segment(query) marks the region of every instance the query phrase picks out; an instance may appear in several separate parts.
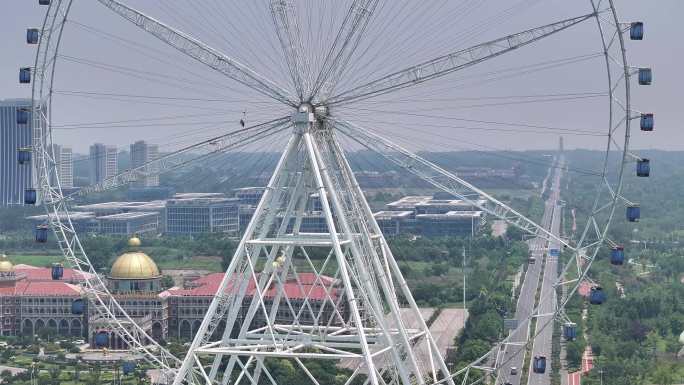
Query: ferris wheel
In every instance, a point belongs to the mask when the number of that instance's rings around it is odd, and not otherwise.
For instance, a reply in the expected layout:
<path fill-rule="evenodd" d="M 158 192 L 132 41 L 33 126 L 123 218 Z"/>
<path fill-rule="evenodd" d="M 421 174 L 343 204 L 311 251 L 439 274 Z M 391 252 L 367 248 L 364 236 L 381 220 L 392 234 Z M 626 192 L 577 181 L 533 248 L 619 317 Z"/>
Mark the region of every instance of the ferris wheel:
<path fill-rule="evenodd" d="M 538 0 L 521 0 L 506 5 L 483 1 L 435 2 L 356 0 L 334 2 L 267 0 L 238 4 L 187 1 L 163 2 L 100 0 L 81 4 L 70 0 L 39 0 L 47 8 L 42 28 L 28 28 L 27 43 L 38 45 L 35 64 L 20 70 L 20 82 L 33 84 L 32 109 L 17 115 L 18 119 L 31 120 L 35 134 L 31 152 L 20 151 L 20 161 L 35 166 L 38 189 L 27 195 L 27 203 L 42 202 L 61 250 L 71 266 L 87 273 L 83 286 L 92 308 L 123 340 L 174 383 L 283 383 L 268 362 L 281 359 L 290 362 L 314 384 L 329 383 L 310 368 L 316 362 L 335 362 L 340 371 L 331 380 L 341 384 L 471 384 L 488 376 L 500 382 L 513 359 L 525 355 L 539 332 L 561 324 L 567 338 L 574 332 L 564 306 L 584 281 L 601 250 L 610 247 L 612 261 L 624 260 L 624 249 L 607 237 L 616 212 L 633 222 L 639 220 L 639 205 L 622 196 L 624 172 L 635 166 L 639 177 L 649 175 L 649 161 L 629 151 L 633 121 L 645 132 L 654 130 L 653 114 L 638 111 L 632 106 L 631 83 L 651 84 L 651 68 L 630 66 L 627 59 L 628 40 L 643 40 L 644 24 L 621 22 L 613 0 L 596 0 L 550 5 Z M 426 324 L 353 172 L 363 167 L 369 150 L 405 172 L 536 238 L 532 248 L 562 250 L 570 257 L 545 297 L 555 297 L 550 312 L 537 305 L 510 334 L 464 368 L 449 368 Z M 269 175 L 264 193 L 185 357 L 175 357 L 129 316 L 90 261 L 71 216 L 74 199 L 95 195 L 174 170 L 193 168 L 182 176 L 189 185 L 203 184 L 202 167 L 225 173 L 227 178 Z M 560 156 L 553 164 L 512 156 L 510 160 L 552 167 L 556 176 L 569 172 L 593 182 L 593 203 L 572 239 L 524 215 L 511 203 L 476 186 L 420 152 L 467 150 L 483 154 L 511 146 L 547 148 L 560 136 L 576 147 L 602 148 L 602 157 L 577 168 Z M 85 139 L 91 142 L 149 140 L 165 146 L 160 156 L 69 193 L 61 184 L 54 144 Z M 300 232 L 312 193 L 318 197 L 327 233 Z M 282 154 L 273 168 L 260 154 L 277 151 Z M 299 296 L 293 297 L 282 282 L 295 279 Z M 410 326 L 401 315 L 404 306 L 416 320 Z M 38 240 L 46 240 L 47 226 L 36 230 Z M 312 291 L 320 295 L 316 307 L 310 303 Z M 318 264 L 310 254 L 325 249 Z M 536 319 L 538 332 L 524 331 Z M 305 266 L 312 281 L 302 283 Z M 280 318 L 283 307 L 292 317 Z"/>

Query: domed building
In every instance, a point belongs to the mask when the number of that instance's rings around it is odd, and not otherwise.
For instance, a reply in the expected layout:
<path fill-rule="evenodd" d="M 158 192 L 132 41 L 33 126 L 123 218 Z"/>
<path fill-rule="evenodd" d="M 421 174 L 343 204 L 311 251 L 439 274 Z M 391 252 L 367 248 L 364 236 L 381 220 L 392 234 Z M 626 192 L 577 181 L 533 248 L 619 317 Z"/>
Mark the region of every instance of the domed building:
<path fill-rule="evenodd" d="M 0 255 L 0 275 L 3 275 L 14 272 L 14 267 L 5 254 L 1 254 L 3 255 Z"/>
<path fill-rule="evenodd" d="M 161 275 L 155 262 L 146 254 L 137 250 L 141 244 L 140 238 L 134 237 L 129 240 L 128 244 L 131 250 L 118 257 L 112 266 L 108 278 L 110 285 L 110 290 L 115 293 L 148 292 L 159 292 L 161 289 Z"/>
<path fill-rule="evenodd" d="M 121 306 L 136 324 L 140 326 L 155 340 L 167 339 L 168 321 L 168 315 L 167 302 L 159 297 L 162 276 L 156 264 L 152 258 L 140 250 L 141 242 L 139 238 L 133 236 L 128 242 L 129 249 L 115 260 L 106 278 L 107 286 Z M 95 312 L 90 316 L 90 343 L 93 348 L 126 349 L 128 344 L 114 333 L 105 320 L 99 318 Z"/>
<path fill-rule="evenodd" d="M 4 254 L 0 256 L 0 335 L 13 336 L 33 336 L 48 328 L 64 336 L 87 337 L 92 349 L 128 350 L 126 342 L 115 333 L 107 321 L 100 317 L 95 307 L 87 300 L 81 284 L 89 274 L 55 264 L 51 267 L 41 267 L 26 265 L 14 265 Z M 142 327 L 149 336 L 157 341 L 172 338 L 191 340 L 199 328 L 203 319 L 223 280 L 224 273 L 214 273 L 186 278 L 182 286 L 161 290 L 162 274 L 153 259 L 141 250 L 141 240 L 134 236 L 128 242 L 128 249 L 115 260 L 109 271 L 102 277 L 113 296 L 130 317 L 130 321 L 118 313 L 117 318 L 124 324 L 133 322 Z M 302 272 L 296 278 L 288 276 L 283 285 L 291 304 L 297 311 L 304 303 L 305 297 L 309 307 L 327 319 L 332 313 L 327 303 L 330 299 L 337 302 L 341 292 L 338 279 Z M 253 283 L 247 286 L 246 296 L 237 315 L 238 319 L 243 319 L 257 291 Z M 292 310 L 287 301 L 279 301 L 278 321 L 291 322 Z M 277 297 L 273 287 L 261 293 L 266 303 L 270 304 Z M 226 324 L 222 321 L 215 331 L 220 336 Z M 258 324 L 264 321 L 260 312 L 254 322 Z M 313 323 L 313 319 L 301 318 L 302 324 Z M 341 304 L 343 314 L 347 314 L 344 300 Z M 226 294 L 232 291 L 233 284 L 229 284 Z"/>

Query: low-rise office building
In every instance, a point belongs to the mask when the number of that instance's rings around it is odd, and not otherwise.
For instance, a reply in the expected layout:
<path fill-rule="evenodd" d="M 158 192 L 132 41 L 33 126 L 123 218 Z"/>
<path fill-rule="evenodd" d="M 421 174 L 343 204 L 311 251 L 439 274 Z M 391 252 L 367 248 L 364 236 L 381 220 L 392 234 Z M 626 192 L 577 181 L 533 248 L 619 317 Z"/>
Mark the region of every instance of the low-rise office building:
<path fill-rule="evenodd" d="M 222 195 L 204 194 L 177 194 L 166 202 L 166 233 L 174 235 L 190 235 L 204 233 L 226 233 L 237 234 L 239 230 L 239 198 L 227 198 Z"/>

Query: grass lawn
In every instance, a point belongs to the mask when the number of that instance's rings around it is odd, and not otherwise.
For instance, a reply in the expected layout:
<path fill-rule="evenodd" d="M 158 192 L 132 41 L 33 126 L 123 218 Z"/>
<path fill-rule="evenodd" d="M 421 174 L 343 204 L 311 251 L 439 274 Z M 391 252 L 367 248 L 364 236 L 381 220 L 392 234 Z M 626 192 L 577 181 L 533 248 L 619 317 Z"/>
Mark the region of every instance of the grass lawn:
<path fill-rule="evenodd" d="M 65 261 L 62 255 L 25 255 L 11 254 L 7 256 L 13 264 L 26 264 L 39 267 L 49 266 L 53 263 Z"/>
<path fill-rule="evenodd" d="M 160 269 L 190 269 L 207 270 L 217 272 L 222 271 L 221 260 L 219 257 L 192 257 L 192 258 L 180 260 L 174 259 L 155 261 Z"/>

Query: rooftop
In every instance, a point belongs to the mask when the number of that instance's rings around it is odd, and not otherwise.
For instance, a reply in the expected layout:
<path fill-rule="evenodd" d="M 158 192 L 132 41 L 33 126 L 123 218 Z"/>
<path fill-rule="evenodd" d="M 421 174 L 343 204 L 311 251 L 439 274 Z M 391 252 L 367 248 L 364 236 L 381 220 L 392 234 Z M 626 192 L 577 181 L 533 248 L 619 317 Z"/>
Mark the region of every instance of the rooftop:
<path fill-rule="evenodd" d="M 99 217 L 100 220 L 123 221 L 134 219 L 150 217 L 154 216 L 158 216 L 160 214 L 157 212 L 146 212 L 140 211 L 142 212 L 128 212 L 109 215 Z"/>
<path fill-rule="evenodd" d="M 81 212 L 75 211 L 77 212 L 71 211 L 68 216 L 72 220 L 82 220 L 95 219 L 96 215 L 92 212 Z M 48 220 L 48 214 L 43 214 L 41 215 L 30 216 L 25 219 L 44 222 Z M 65 220 L 67 216 L 63 214 L 60 214 L 59 217 L 60 220 Z M 55 214 L 51 213 L 49 218 L 54 218 Z"/>
<path fill-rule="evenodd" d="M 380 211 L 373 214 L 376 220 L 377 219 L 382 219 L 403 218 L 408 218 L 414 215 L 414 211 Z"/>
<path fill-rule="evenodd" d="M 416 215 L 416 219 L 448 219 L 463 218 L 465 219 L 478 218 L 482 217 L 483 213 L 482 211 L 462 211 L 456 210 L 454 211 L 450 211 L 446 213 L 442 214 L 420 214 Z"/>
<path fill-rule="evenodd" d="M 225 198 L 225 194 L 221 193 L 178 193 L 173 195 L 172 199 L 186 199 L 207 198 Z"/>
<path fill-rule="evenodd" d="M 289 278 L 284 285 L 286 295 L 291 299 L 302 299 L 307 298 L 315 300 L 325 300 L 326 296 L 326 288 L 330 290 L 330 295 L 334 300 L 337 295 L 337 288 L 333 287 L 336 281 L 333 277 L 321 276 L 318 281 L 315 274 L 311 273 L 298 273 L 299 285 L 294 278 Z M 225 273 L 212 273 L 199 278 L 191 283 L 195 287 L 187 289 L 175 288 L 168 289 L 159 295 L 163 297 L 179 296 L 183 297 L 190 296 L 209 296 L 213 297 L 217 292 Z M 249 283 L 246 295 L 251 296 L 256 292 L 256 284 L 252 278 Z M 273 286 L 263 293 L 264 297 L 269 298 L 275 297 L 277 289 Z M 233 291 L 233 281 L 226 287 L 226 291 Z"/>
<path fill-rule="evenodd" d="M 74 210 L 97 212 L 118 210 L 121 211 L 159 211 L 164 209 L 166 202 L 162 200 L 154 200 L 156 201 L 129 202 L 125 201 L 115 202 L 107 202 L 84 205 L 75 206 Z"/>

